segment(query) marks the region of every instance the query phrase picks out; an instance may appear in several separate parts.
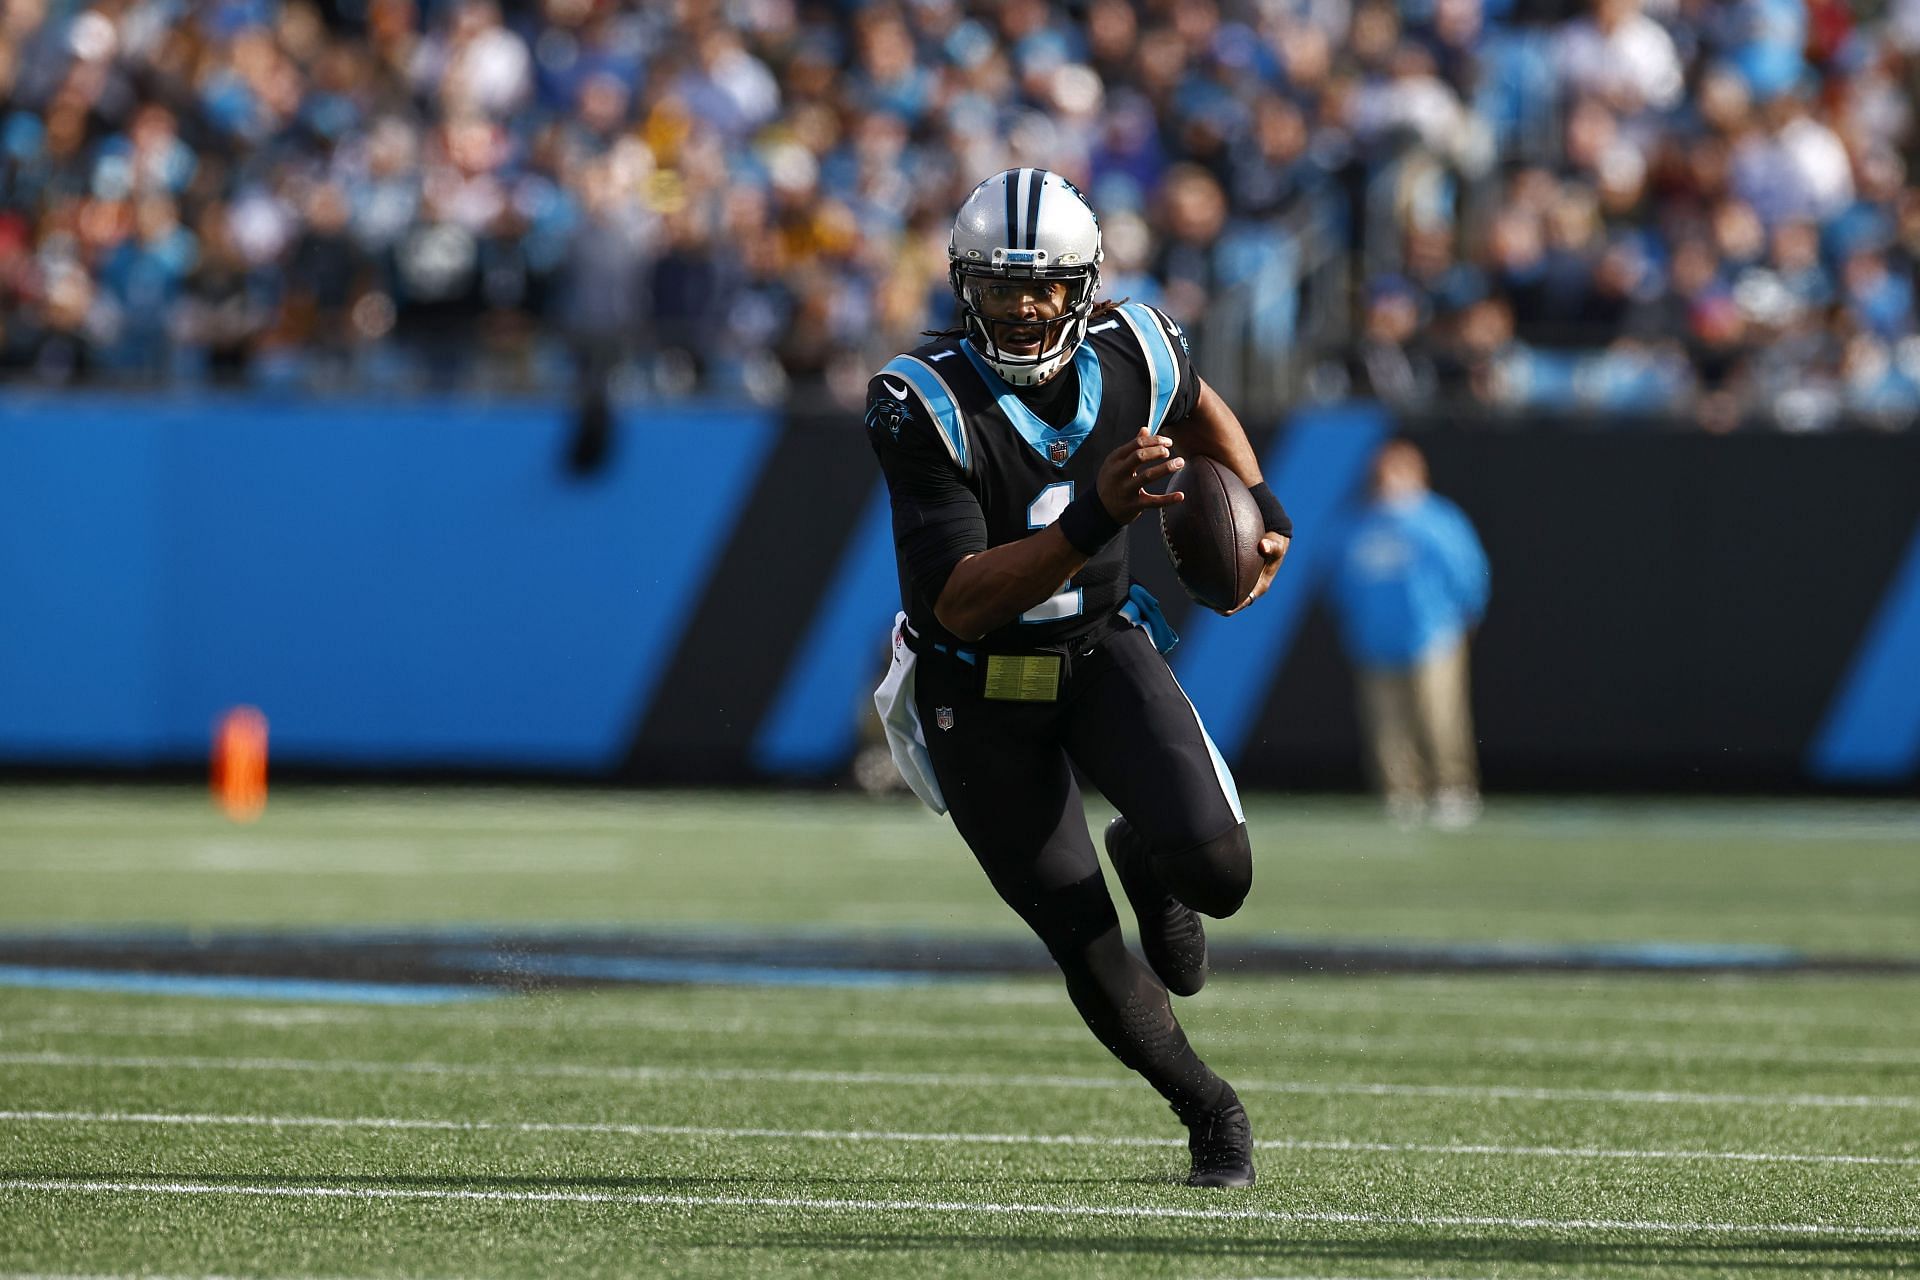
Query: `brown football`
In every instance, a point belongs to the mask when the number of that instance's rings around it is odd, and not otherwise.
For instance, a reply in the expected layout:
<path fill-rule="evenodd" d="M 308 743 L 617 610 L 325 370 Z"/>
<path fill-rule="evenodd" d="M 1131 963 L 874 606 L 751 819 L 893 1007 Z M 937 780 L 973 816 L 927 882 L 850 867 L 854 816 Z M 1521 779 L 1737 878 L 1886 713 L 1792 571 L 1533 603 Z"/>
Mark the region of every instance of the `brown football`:
<path fill-rule="evenodd" d="M 1185 468 L 1175 474 L 1169 489 L 1184 492 L 1184 501 L 1160 508 L 1162 534 L 1174 571 L 1189 594 L 1200 604 L 1223 614 L 1240 604 L 1252 591 L 1265 565 L 1258 547 L 1265 530 L 1262 515 L 1249 490 L 1231 470 L 1208 456 L 1187 456 Z"/>

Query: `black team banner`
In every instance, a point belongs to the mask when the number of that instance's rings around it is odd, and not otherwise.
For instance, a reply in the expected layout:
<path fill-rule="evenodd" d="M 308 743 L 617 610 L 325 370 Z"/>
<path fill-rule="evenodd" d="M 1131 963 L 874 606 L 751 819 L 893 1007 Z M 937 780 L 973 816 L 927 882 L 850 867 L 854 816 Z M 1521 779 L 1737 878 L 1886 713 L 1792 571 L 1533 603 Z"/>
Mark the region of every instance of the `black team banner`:
<path fill-rule="evenodd" d="M 1914 790 L 1920 771 L 1920 620 L 1920 549 L 1920 437 L 1851 432 L 1815 437 L 1702 435 L 1675 430 L 1606 433 L 1535 421 L 1525 432 L 1468 431 L 1437 421 L 1402 421 L 1429 457 L 1435 490 L 1459 503 L 1476 525 L 1492 563 L 1493 605 L 1472 649 L 1477 729 L 1489 788 L 1836 789 Z M 634 781 L 737 781 L 765 775 L 754 747 L 771 704 L 796 674 L 810 618 L 833 605 L 878 479 L 856 421 L 838 415 L 792 419 L 682 637 L 659 698 L 636 729 L 624 776 Z M 1328 613 L 1316 602 L 1282 651 L 1241 654 L 1245 688 L 1260 714 L 1231 765 L 1245 788 L 1357 787 L 1361 783 L 1350 675 Z M 1160 594 L 1177 628 L 1193 609 L 1173 583 L 1149 521 L 1134 529 L 1135 572 Z"/>

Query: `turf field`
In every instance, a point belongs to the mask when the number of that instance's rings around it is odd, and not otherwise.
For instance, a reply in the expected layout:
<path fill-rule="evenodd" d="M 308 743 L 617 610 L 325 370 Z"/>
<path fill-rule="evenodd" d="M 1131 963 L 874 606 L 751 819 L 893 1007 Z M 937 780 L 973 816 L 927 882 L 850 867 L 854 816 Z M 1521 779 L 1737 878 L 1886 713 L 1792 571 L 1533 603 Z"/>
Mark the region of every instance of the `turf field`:
<path fill-rule="evenodd" d="M 421 1004 L 268 995 L 239 983 L 227 998 L 90 989 L 82 975 L 8 962 L 0 975 L 0 1275 L 1224 1277 L 1889 1275 L 1920 1265 L 1920 971 L 1670 973 L 1221 974 L 1180 1012 L 1200 1051 L 1240 1088 L 1261 1139 L 1259 1186 L 1248 1192 L 1188 1191 L 1178 1124 L 1087 1036 L 1054 984 L 1040 977 L 849 985 L 735 980 L 497 996 L 482 987 Z M 947 826 L 904 804 L 832 797 L 449 791 L 280 791 L 260 824 L 230 826 L 189 789 L 0 788 L 0 935 L 118 936 L 188 929 L 211 945 L 233 930 L 342 931 L 619 928 L 674 937 L 760 930 L 838 937 L 1020 936 Z M 1467 835 L 1393 833 L 1362 803 L 1309 797 L 1250 801 L 1259 872 L 1249 909 L 1211 931 L 1222 952 L 1274 938 L 1391 944 L 1632 944 L 1672 962 L 1780 947 L 1812 960 L 1920 962 L 1920 806 L 1901 804 L 1510 801 Z"/>

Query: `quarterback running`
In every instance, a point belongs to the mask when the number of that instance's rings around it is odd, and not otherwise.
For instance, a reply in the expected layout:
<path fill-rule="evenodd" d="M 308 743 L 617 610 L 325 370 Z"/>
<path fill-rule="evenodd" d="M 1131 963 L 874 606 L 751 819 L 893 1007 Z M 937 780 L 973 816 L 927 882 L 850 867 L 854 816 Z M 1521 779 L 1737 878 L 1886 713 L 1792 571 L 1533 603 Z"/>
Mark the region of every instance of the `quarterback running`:
<path fill-rule="evenodd" d="M 1232 916 L 1252 888 L 1251 846 L 1234 782 L 1162 655 L 1174 640 L 1151 596 L 1130 579 L 1125 529 L 1136 517 L 1182 498 L 1155 490 L 1196 455 L 1217 459 L 1249 486 L 1263 514 L 1262 571 L 1241 609 L 1266 592 L 1293 533 L 1283 507 L 1266 486 L 1237 416 L 1193 370 L 1182 329 L 1150 305 L 1098 300 L 1102 253 L 1097 217 L 1077 188 L 1055 172 L 1018 167 L 986 179 L 963 203 L 952 229 L 948 263 L 961 326 L 889 361 L 870 381 L 865 422 L 889 488 L 902 606 L 894 631 L 894 662 L 876 697 L 896 763 L 922 801 L 950 817 L 997 892 L 1046 945 L 1084 1022 L 1103 1045 L 1164 1097 L 1188 1130 L 1192 1187 L 1246 1187 L 1254 1182 L 1250 1120 L 1230 1084 L 1200 1060 L 1175 1017 L 1168 994 L 1194 996 L 1208 976 L 1203 916 Z M 1086 820 L 1075 768 L 1119 811 L 1103 841 L 1138 928 L 1145 964 L 1128 952 Z"/>

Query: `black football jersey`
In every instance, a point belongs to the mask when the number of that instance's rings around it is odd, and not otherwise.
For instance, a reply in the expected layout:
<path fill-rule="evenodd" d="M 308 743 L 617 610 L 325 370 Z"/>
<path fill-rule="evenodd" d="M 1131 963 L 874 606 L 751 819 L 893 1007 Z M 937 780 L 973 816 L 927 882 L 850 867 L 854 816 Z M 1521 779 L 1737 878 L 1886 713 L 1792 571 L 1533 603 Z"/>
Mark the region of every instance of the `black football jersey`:
<path fill-rule="evenodd" d="M 1198 399 L 1198 383 L 1190 364 L 1185 337 L 1175 323 L 1151 306 L 1129 302 L 1095 316 L 1072 363 L 1078 382 L 1077 412 L 1064 427 L 1052 427 L 959 336 L 943 337 L 891 360 L 869 383 L 866 423 L 889 487 L 903 607 L 916 631 L 937 641 L 958 643 L 935 619 L 933 606 L 954 565 L 966 555 L 1030 536 L 1054 522 L 1073 498 L 1095 490 L 1102 461 L 1144 427 L 1156 431 L 1187 418 Z M 1000 651 L 1063 643 L 1089 631 L 1125 603 L 1131 585 L 1125 536 L 1115 539 L 1049 598 L 971 646 Z"/>

